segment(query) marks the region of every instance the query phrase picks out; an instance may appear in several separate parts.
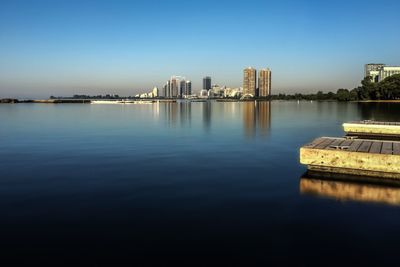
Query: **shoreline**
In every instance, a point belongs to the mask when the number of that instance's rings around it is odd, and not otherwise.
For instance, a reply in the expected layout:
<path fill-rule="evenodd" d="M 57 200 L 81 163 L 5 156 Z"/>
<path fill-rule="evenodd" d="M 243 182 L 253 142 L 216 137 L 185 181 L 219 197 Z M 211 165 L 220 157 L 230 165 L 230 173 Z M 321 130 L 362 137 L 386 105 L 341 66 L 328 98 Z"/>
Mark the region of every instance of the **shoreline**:
<path fill-rule="evenodd" d="M 359 103 L 400 103 L 400 100 L 362 100 L 358 101 L 352 101 L 350 102 Z"/>
<path fill-rule="evenodd" d="M 277 101 L 292 102 L 323 102 L 358 103 L 400 103 L 400 100 L 368 100 L 348 101 L 326 100 L 300 100 L 266 99 L 217 99 L 219 98 L 213 99 L 159 99 L 155 98 L 153 99 L 140 99 L 128 100 L 131 101 L 150 102 L 154 102 L 171 103 L 179 101 L 196 102 L 202 102 L 213 101 L 221 103 L 240 102 L 273 102 Z M 8 98 L 4 99 L 0 99 L 0 104 L 24 104 L 28 103 L 49 104 L 90 104 L 95 101 L 114 102 L 121 101 L 125 100 L 111 99 L 61 99 L 27 100 L 23 100 Z"/>

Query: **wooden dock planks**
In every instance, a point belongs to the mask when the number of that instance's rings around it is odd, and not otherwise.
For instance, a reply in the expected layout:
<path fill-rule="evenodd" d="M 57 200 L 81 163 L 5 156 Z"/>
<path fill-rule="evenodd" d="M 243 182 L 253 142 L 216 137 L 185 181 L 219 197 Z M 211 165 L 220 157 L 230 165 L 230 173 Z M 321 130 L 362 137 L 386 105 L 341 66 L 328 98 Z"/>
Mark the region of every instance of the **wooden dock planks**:
<path fill-rule="evenodd" d="M 371 148 L 372 142 L 370 141 L 363 141 L 361 145 L 357 151 L 358 152 L 365 152 L 365 153 L 369 152 L 370 146 Z"/>
<path fill-rule="evenodd" d="M 357 151 L 360 147 L 362 145 L 363 141 L 359 140 L 355 140 L 349 147 L 348 151 L 357 152 Z"/>
<path fill-rule="evenodd" d="M 383 142 L 381 153 L 381 154 L 385 154 L 392 155 L 393 153 L 393 143 L 391 142 Z"/>
<path fill-rule="evenodd" d="M 380 154 L 382 147 L 382 142 L 372 142 L 371 149 L 370 147 L 369 153 Z"/>
<path fill-rule="evenodd" d="M 318 138 L 313 141 L 310 143 L 306 145 L 306 147 L 313 148 L 321 143 L 325 140 L 322 136 L 321 138 Z"/>
<path fill-rule="evenodd" d="M 400 143 L 393 143 L 393 155 L 400 155 Z"/>
<path fill-rule="evenodd" d="M 335 140 L 334 138 L 325 138 L 321 143 L 315 146 L 316 149 L 324 149 L 331 145 Z"/>

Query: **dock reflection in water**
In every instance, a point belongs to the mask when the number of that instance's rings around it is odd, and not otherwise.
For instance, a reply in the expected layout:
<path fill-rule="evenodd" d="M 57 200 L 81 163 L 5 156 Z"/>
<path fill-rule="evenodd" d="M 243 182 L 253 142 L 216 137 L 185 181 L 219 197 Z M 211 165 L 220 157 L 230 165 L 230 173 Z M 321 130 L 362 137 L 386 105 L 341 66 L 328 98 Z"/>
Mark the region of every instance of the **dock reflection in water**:
<path fill-rule="evenodd" d="M 327 175 L 309 171 L 301 178 L 300 185 L 300 194 L 317 196 L 335 199 L 342 201 L 351 201 L 383 204 L 400 206 L 400 181 L 394 180 L 382 180 L 378 178 L 368 178 L 351 176 L 347 175 L 334 174 Z"/>

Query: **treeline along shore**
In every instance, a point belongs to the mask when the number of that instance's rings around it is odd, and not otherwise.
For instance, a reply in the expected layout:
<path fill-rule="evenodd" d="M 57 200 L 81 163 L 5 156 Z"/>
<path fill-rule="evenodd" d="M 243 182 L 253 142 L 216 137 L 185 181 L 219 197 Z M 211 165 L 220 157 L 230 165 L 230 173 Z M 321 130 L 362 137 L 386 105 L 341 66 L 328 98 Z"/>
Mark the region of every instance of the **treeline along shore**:
<path fill-rule="evenodd" d="M 3 98 L 5 99 L 0 99 L 0 104 L 9 104 L 26 103 L 30 103 L 51 104 L 89 104 L 93 102 L 91 101 L 96 101 L 96 99 L 84 99 L 62 98 L 58 99 L 36 100 L 22 100 L 11 98 Z M 121 103 L 125 101 L 124 99 L 103 99 L 104 102 L 117 102 L 121 101 Z M 156 102 L 154 101 L 158 99 L 138 99 L 138 102 Z M 164 102 L 176 102 L 176 99 L 159 99 L 159 101 Z"/>
<path fill-rule="evenodd" d="M 332 92 L 324 93 L 321 91 L 315 94 L 283 94 L 275 95 L 271 96 L 271 100 L 306 100 L 313 101 L 311 100 L 320 101 L 370 101 L 386 101 L 395 102 L 400 101 L 400 73 L 389 77 L 378 83 L 372 82 L 372 77 L 367 77 L 362 81 L 360 86 L 351 90 L 347 89 L 338 89 L 336 93 Z"/>
<path fill-rule="evenodd" d="M 58 99 L 38 100 L 21 100 L 10 98 L 6 98 L 4 99 L 0 99 L 0 103 L 5 104 L 27 103 L 40 103 L 47 104 L 45 103 L 52 104 L 60 104 L 64 103 L 79 104 L 83 104 L 81 103 L 87 104 L 91 103 L 91 100 L 81 99 L 83 100 L 73 99 Z"/>

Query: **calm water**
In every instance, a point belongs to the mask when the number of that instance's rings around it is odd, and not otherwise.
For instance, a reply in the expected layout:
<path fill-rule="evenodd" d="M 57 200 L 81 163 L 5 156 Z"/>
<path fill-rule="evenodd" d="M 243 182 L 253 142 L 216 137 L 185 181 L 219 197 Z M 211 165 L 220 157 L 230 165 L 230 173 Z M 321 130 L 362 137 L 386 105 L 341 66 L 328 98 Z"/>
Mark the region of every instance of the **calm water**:
<path fill-rule="evenodd" d="M 356 200 L 359 187 L 355 187 L 347 200 L 340 200 L 323 192 L 308 194 L 300 179 L 307 169 L 299 164 L 299 147 L 318 136 L 342 136 L 341 123 L 352 120 L 369 119 L 400 121 L 400 104 L 317 103 L 274 102 L 268 103 L 189 103 L 142 105 L 48 105 L 34 104 L 0 105 L 0 250 L 2 263 L 85 263 L 89 266 L 121 263 L 164 264 L 263 264 L 272 262 L 300 265 L 336 265 L 384 264 L 397 262 L 400 236 L 400 203 L 388 203 L 386 194 L 371 202 Z"/>

